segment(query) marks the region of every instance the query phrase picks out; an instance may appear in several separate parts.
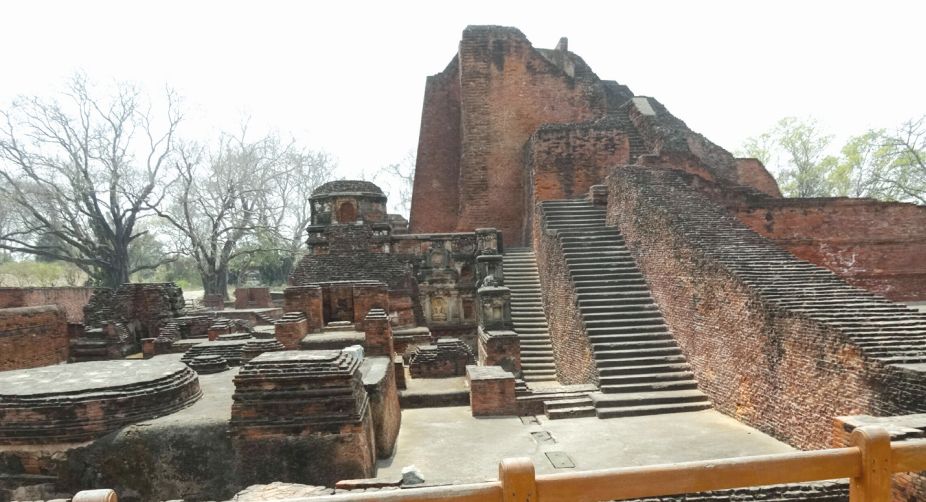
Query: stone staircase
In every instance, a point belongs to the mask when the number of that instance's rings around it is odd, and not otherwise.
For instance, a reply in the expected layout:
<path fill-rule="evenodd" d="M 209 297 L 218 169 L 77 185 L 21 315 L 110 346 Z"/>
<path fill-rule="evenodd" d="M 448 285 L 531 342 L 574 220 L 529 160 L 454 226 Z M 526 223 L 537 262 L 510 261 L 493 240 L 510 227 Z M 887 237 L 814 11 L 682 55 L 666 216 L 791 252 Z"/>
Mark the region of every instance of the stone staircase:
<path fill-rule="evenodd" d="M 503 256 L 505 285 L 511 290 L 511 311 L 514 331 L 518 334 L 520 344 L 523 379 L 527 382 L 549 381 L 556 379 L 556 371 L 546 318 L 543 309 L 539 277 L 533 251 L 529 248 L 509 249 Z"/>
<path fill-rule="evenodd" d="M 600 391 L 590 394 L 596 415 L 601 418 L 657 414 L 703 410 L 712 406 L 707 396 L 700 391 L 685 357 L 670 333 L 651 295 L 643 277 L 618 230 L 605 224 L 605 211 L 586 200 L 561 200 L 540 203 L 545 231 L 555 230 L 562 247 L 566 264 L 575 288 L 579 308 L 598 369 Z M 573 403 L 558 403 L 559 408 L 580 407 L 584 404 L 577 401 Z"/>

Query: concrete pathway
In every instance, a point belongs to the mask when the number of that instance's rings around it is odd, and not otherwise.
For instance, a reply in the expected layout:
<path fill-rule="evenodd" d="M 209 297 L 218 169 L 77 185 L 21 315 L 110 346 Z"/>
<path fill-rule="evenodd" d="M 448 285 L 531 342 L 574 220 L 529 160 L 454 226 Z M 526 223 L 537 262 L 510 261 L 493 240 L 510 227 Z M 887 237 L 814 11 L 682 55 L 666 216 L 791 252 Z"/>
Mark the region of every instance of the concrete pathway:
<path fill-rule="evenodd" d="M 739 456 L 778 453 L 793 451 L 791 447 L 716 411 L 710 410 L 695 412 L 602 420 L 594 417 L 552 420 L 539 415 L 532 424 L 516 417 L 488 418 L 473 418 L 468 407 L 404 409 L 396 453 L 391 459 L 379 462 L 378 478 L 399 477 L 402 467 L 413 464 L 420 469 L 427 483 L 468 482 L 496 479 L 499 459 L 526 455 L 532 459 L 538 473 L 548 473 L 712 459 Z M 575 464 L 573 468 L 554 468 L 548 453 L 552 453 L 552 461 Z"/>

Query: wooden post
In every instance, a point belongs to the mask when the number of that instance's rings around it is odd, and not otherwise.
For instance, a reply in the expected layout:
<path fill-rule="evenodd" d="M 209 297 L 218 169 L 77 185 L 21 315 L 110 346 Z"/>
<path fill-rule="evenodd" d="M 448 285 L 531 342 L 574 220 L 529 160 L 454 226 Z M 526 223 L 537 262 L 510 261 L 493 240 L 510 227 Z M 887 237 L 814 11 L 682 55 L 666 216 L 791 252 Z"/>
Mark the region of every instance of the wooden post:
<path fill-rule="evenodd" d="M 850 502 L 889 502 L 891 498 L 891 484 L 892 466 L 890 434 L 882 427 L 873 426 L 857 427 L 852 433 L 850 439 L 852 445 L 858 447 L 861 453 L 862 468 L 860 476 L 850 480 Z"/>
<path fill-rule="evenodd" d="M 537 502 L 538 499 L 537 492 L 534 467 L 530 459 L 525 457 L 506 459 L 502 460 L 499 465 L 499 479 L 502 485 L 502 502 Z"/>
<path fill-rule="evenodd" d="M 118 502 L 118 498 L 114 490 L 108 489 L 95 489 L 93 490 L 87 490 L 81 491 L 74 495 L 71 502 Z"/>

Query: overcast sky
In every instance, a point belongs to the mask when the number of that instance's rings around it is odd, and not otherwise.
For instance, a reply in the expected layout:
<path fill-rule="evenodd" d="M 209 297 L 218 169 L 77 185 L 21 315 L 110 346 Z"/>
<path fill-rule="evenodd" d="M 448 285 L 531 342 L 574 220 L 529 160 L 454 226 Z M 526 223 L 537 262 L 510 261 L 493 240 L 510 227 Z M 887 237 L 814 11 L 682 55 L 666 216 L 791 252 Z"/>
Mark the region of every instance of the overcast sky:
<path fill-rule="evenodd" d="M 636 94 L 656 97 L 689 126 L 729 150 L 736 150 L 747 136 L 759 134 L 785 115 L 814 116 L 839 139 L 872 127 L 893 127 L 905 119 L 926 113 L 923 27 L 926 22 L 926 2 L 821 2 L 813 1 L 663 2 L 495 1 L 419 2 L 206 2 L 202 1 L 82 2 L 21 1 L 4 3 L 0 20 L 0 102 L 5 106 L 16 94 L 41 95 L 60 87 L 70 73 L 81 68 L 94 80 L 136 80 L 155 90 L 166 83 L 180 91 L 192 109 L 188 126 L 200 132 L 235 127 L 243 114 L 249 114 L 255 124 L 291 134 L 309 147 L 327 150 L 339 160 L 339 178 L 372 172 L 416 149 L 425 77 L 441 71 L 454 55 L 463 28 L 470 23 L 518 26 L 537 47 L 553 48 L 560 36 L 568 36 L 570 49 L 585 59 L 600 77 L 627 84 Z"/>

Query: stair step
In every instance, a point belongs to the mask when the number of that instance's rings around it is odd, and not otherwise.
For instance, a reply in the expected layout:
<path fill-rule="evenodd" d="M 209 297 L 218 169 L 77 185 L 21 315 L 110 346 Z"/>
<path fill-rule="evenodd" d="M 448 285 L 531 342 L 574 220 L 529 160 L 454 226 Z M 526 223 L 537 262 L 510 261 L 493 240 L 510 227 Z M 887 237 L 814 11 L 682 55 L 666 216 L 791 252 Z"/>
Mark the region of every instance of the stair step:
<path fill-rule="evenodd" d="M 600 419 L 623 417 L 652 415 L 700 411 L 708 409 L 712 406 L 710 402 L 698 402 L 696 403 L 680 403 L 623 407 L 606 407 L 596 408 L 596 414 Z"/>
<path fill-rule="evenodd" d="M 699 390 L 679 390 L 675 391 L 660 391 L 614 394 L 595 393 L 590 396 L 595 402 L 596 408 L 607 407 L 632 406 L 678 403 L 703 402 L 709 401 L 709 397 Z"/>

